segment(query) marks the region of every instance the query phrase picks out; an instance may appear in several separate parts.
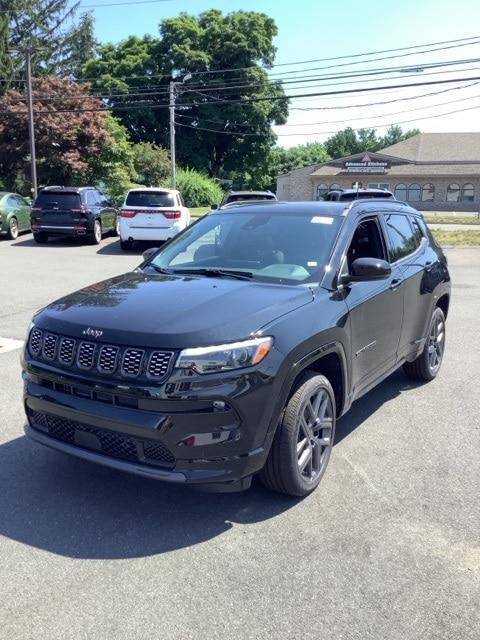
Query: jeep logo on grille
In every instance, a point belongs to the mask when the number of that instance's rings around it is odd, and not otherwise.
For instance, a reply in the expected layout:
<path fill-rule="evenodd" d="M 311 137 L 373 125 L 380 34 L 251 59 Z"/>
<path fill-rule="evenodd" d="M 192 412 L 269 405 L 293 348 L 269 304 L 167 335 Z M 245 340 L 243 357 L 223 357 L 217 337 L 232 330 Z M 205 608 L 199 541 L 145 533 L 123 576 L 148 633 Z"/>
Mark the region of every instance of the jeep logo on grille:
<path fill-rule="evenodd" d="M 99 338 L 103 335 L 103 331 L 95 328 L 87 327 L 89 328 L 84 329 L 82 333 L 83 335 L 88 336 L 95 338 Z"/>

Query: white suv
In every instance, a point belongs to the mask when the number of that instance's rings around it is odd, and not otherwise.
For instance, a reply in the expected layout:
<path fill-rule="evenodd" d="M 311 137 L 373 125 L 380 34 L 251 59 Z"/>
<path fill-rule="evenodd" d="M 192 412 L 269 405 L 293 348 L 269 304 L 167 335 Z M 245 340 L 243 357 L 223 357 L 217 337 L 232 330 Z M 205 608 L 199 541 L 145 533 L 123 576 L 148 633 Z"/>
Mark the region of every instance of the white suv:
<path fill-rule="evenodd" d="M 190 222 L 190 211 L 184 204 L 181 194 L 176 190 L 152 187 L 148 188 L 140 188 L 129 190 L 119 215 L 120 247 L 125 250 L 131 249 L 134 241 L 165 241 L 171 238 L 188 226 Z"/>

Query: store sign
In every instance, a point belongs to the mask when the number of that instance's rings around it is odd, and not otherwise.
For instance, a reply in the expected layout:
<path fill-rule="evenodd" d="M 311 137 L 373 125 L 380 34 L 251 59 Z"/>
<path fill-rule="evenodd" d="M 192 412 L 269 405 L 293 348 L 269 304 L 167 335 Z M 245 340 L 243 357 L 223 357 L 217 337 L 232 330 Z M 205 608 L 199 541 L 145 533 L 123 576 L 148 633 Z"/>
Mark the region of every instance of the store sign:
<path fill-rule="evenodd" d="M 351 173 L 363 173 L 380 174 L 385 173 L 386 170 L 390 168 L 390 163 L 382 160 L 373 160 L 367 152 L 360 161 L 353 161 L 349 160 L 345 161 L 343 167 L 346 172 Z"/>

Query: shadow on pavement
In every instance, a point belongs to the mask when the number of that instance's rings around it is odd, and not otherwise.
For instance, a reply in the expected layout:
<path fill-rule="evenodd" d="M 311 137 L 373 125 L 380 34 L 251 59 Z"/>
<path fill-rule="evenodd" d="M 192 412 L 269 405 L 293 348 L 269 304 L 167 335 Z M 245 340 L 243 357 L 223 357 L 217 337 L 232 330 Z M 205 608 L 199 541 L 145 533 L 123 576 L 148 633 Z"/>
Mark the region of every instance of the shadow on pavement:
<path fill-rule="evenodd" d="M 189 488 L 170 485 L 117 472 L 36 445 L 24 436 L 0 445 L 0 534 L 29 545 L 68 557 L 91 559 L 114 559 L 149 556 L 191 546 L 216 537 L 232 527 L 232 523 L 249 524 L 273 518 L 301 501 L 269 492 L 256 481 L 248 492 L 236 494 L 213 494 L 199 493 Z M 363 398 L 338 424 L 336 444 L 347 436 L 382 405 L 413 386 L 400 371 Z"/>
<path fill-rule="evenodd" d="M 160 247 L 163 243 L 158 241 L 150 242 L 135 242 L 131 250 L 122 250 L 120 247 L 120 243 L 118 239 L 117 241 L 101 246 L 97 251 L 98 254 L 105 255 L 136 255 L 141 256 L 144 251 L 149 248 L 154 247 Z"/>

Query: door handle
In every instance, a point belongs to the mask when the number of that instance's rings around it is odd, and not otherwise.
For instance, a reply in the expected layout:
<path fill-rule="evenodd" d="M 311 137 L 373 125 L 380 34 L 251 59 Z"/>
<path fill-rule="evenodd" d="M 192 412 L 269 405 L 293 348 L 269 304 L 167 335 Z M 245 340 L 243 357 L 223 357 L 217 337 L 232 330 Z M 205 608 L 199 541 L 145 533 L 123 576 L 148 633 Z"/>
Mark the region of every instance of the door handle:
<path fill-rule="evenodd" d="M 404 279 L 399 278 L 397 279 L 393 279 L 390 284 L 389 286 L 390 290 L 395 290 L 402 284 L 403 280 Z"/>

